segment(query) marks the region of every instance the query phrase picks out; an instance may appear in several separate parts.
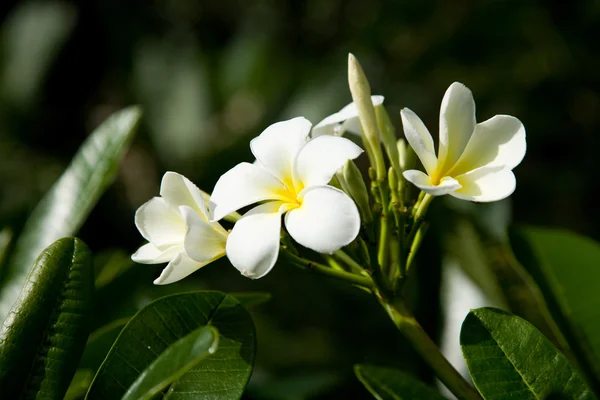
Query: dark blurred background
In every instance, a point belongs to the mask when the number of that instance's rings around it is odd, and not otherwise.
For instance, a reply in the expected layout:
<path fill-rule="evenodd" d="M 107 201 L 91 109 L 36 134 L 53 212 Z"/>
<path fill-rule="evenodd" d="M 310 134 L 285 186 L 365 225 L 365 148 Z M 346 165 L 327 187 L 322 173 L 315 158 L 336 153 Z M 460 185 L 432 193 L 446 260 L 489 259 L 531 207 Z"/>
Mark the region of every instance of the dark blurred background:
<path fill-rule="evenodd" d="M 266 290 L 274 294 L 271 302 L 253 311 L 258 331 L 258 360 L 247 398 L 368 398 L 352 375 L 352 363 L 367 362 L 397 365 L 430 381 L 431 377 L 410 353 L 371 298 L 341 285 L 281 265 L 262 281 L 247 281 L 224 261 L 209 266 L 186 281 L 163 288 L 149 284 L 162 267 L 130 265 L 125 259 L 143 242 L 133 223 L 134 209 L 158 193 L 161 175 L 169 169 L 182 173 L 209 192 L 222 172 L 243 160 L 252 161 L 247 142 L 273 122 L 301 115 L 315 123 L 350 102 L 346 73 L 347 52 L 353 52 L 362 63 L 375 94 L 381 94 L 400 134 L 399 110 L 406 105 L 419 114 L 436 137 L 440 100 L 452 81 L 464 82 L 474 92 L 479 122 L 499 113 L 517 116 L 527 127 L 528 154 L 516 171 L 518 186 L 512 198 L 513 222 L 568 228 L 600 240 L 600 210 L 595 201 L 600 140 L 597 135 L 600 121 L 600 1 L 386 1 L 382 0 L 234 1 L 153 0 L 7 1 L 0 3 L 0 226 L 18 231 L 32 208 L 64 169 L 86 136 L 110 113 L 130 104 L 142 104 L 145 114 L 142 128 L 124 161 L 117 180 L 98 205 L 79 234 L 98 255 L 98 264 L 120 255 L 125 273 L 99 292 L 96 328 L 116 317 L 129 315 L 152 298 L 175 291 L 205 289 L 230 291 Z M 438 284 L 441 253 L 434 251 L 427 253 L 427 285 L 413 284 L 414 305 L 433 336 L 438 330 Z M 439 249 L 439 240 L 431 233 L 429 245 Z"/>

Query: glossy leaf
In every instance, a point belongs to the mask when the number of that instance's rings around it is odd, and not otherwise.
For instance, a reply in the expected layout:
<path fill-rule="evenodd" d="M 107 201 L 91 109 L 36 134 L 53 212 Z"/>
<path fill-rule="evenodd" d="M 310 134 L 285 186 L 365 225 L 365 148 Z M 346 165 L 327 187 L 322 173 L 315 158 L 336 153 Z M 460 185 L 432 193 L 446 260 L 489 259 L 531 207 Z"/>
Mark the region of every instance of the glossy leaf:
<path fill-rule="evenodd" d="M 153 361 L 173 343 L 202 326 L 211 325 L 218 329 L 220 336 L 218 350 L 193 368 L 171 385 L 166 396 L 170 399 L 188 399 L 194 396 L 211 396 L 216 399 L 239 399 L 250 376 L 254 360 L 255 348 L 255 336 L 253 323 L 249 314 L 234 297 L 218 292 L 206 291 L 172 295 L 154 301 L 137 313 L 125 327 L 117 339 L 96 375 L 88 393 L 87 399 L 121 398 L 143 370 L 147 368 Z"/>
<path fill-rule="evenodd" d="M 511 237 L 520 260 L 524 263 L 534 276 L 549 304 L 553 316 L 559 323 L 569 342 L 572 351 L 589 381 L 596 391 L 600 393 L 600 297 L 598 293 L 598 283 L 600 279 L 600 245 L 588 238 L 563 230 L 529 227 L 516 232 Z"/>
<path fill-rule="evenodd" d="M 63 400 L 78 400 L 83 399 L 90 385 L 94 375 L 93 371 L 89 369 L 78 369 L 75 373 L 72 380 L 70 385 L 65 395 Z"/>
<path fill-rule="evenodd" d="M 30 216 L 17 240 L 4 272 L 3 288 L 0 292 L 0 320 L 4 319 L 17 298 L 34 261 L 41 251 L 59 238 L 72 235 L 76 233 L 104 191 L 114 178 L 120 161 L 132 138 L 141 116 L 139 107 L 130 107 L 112 115 L 94 131 L 81 147 L 64 173 L 40 202 Z"/>
<path fill-rule="evenodd" d="M 90 251 L 81 240 L 73 238 L 64 238 L 56 242 L 44 250 L 36 262 L 17 301 L 0 329 L 0 393 L 6 398 L 63 398 L 76 368 L 88 335 L 87 326 L 93 291 L 93 274 Z"/>
<path fill-rule="evenodd" d="M 92 332 L 89 336 L 82 356 L 79 362 L 79 368 L 91 369 L 91 370 L 95 371 L 99 368 L 124 326 L 128 323 L 131 318 L 121 318 L 111 322 Z"/>
<path fill-rule="evenodd" d="M 474 383 L 485 399 L 502 399 L 506 398 L 523 399 L 539 399 L 552 398 L 584 400 L 596 398 L 586 385 L 583 378 L 562 353 L 530 323 L 515 315 L 493 308 L 479 308 L 470 312 L 463 323 L 461 331 L 460 342 L 467 365 Z"/>
<path fill-rule="evenodd" d="M 369 365 L 356 365 L 354 369 L 356 376 L 376 399 L 381 400 L 444 400 L 447 399 L 436 390 L 419 381 L 417 378 L 396 369 Z"/>
<path fill-rule="evenodd" d="M 122 400 L 148 400 L 163 390 L 206 357 L 216 351 L 218 346 L 219 333 L 216 328 L 209 326 L 204 326 L 199 328 L 175 342 L 166 349 L 141 373 L 122 398 Z"/>

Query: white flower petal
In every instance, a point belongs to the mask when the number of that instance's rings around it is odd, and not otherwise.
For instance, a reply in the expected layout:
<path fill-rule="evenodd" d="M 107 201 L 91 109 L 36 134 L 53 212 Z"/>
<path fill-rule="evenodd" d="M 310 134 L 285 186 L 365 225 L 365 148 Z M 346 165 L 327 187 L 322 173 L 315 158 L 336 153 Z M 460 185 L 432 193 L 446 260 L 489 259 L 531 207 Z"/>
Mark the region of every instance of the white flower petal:
<path fill-rule="evenodd" d="M 490 119 L 476 125 L 474 132 L 461 157 L 451 171 L 454 176 L 463 174 L 469 171 L 485 166 L 505 166 L 509 169 L 516 167 L 522 160 L 526 151 L 526 140 L 525 129 L 522 123 L 517 118 L 506 115 L 496 115 Z"/>
<path fill-rule="evenodd" d="M 275 201 L 257 206 L 244 215 L 235 225 L 227 240 L 226 249 L 227 256 L 233 266 L 241 272 L 244 276 L 255 279 L 261 278 L 269 272 L 274 266 L 278 256 L 280 244 L 281 222 L 281 215 L 285 210 L 282 206 L 283 202 Z"/>
<path fill-rule="evenodd" d="M 164 250 L 159 249 L 151 243 L 147 243 L 139 248 L 131 257 L 132 260 L 138 263 L 147 264 L 157 264 L 171 261 L 183 248 L 183 245 L 175 245 L 171 246 Z"/>
<path fill-rule="evenodd" d="M 161 183 L 160 194 L 168 206 L 174 210 L 178 210 L 179 206 L 186 206 L 191 208 L 200 214 L 206 220 L 208 216 L 206 206 L 201 192 L 196 185 L 192 183 L 189 179 L 182 175 L 174 172 L 166 172 L 163 177 Z"/>
<path fill-rule="evenodd" d="M 251 204 L 265 200 L 286 198 L 284 195 L 287 189 L 280 181 L 259 165 L 247 163 L 240 163 L 220 177 L 216 184 L 210 199 L 210 205 L 213 217 L 212 220 L 217 221 L 234 211 Z"/>
<path fill-rule="evenodd" d="M 303 188 L 315 185 L 327 185 L 337 170 L 343 166 L 347 160 L 357 158 L 363 151 L 361 148 L 346 138 L 325 135 L 313 139 L 306 144 L 300 151 L 297 156 L 294 167 L 294 181 L 297 187 L 301 186 Z"/>
<path fill-rule="evenodd" d="M 294 240 L 303 246 L 321 253 L 333 253 L 354 240 L 360 231 L 360 218 L 358 210 L 351 198 L 342 191 L 330 186 L 316 186 L 311 187 L 300 193 L 302 202 L 301 206 L 288 212 L 285 217 L 286 228 Z"/>
<path fill-rule="evenodd" d="M 435 154 L 434 144 L 432 136 L 420 118 L 411 110 L 405 107 L 401 112 L 401 117 L 405 135 L 408 142 L 419 158 L 428 174 L 432 174 L 435 172 L 437 164 L 437 158 Z"/>
<path fill-rule="evenodd" d="M 157 285 L 163 285 L 176 282 L 184 278 L 210 262 L 200 263 L 193 260 L 182 251 L 176 255 L 173 259 L 163 270 L 160 276 L 152 282 Z"/>
<path fill-rule="evenodd" d="M 514 174 L 510 169 L 501 167 L 482 167 L 456 177 L 461 184 L 462 188 L 449 194 L 460 199 L 478 202 L 489 202 L 501 200 L 509 196 L 514 192 L 516 185 L 516 180 Z"/>
<path fill-rule="evenodd" d="M 293 163 L 295 157 L 306 142 L 312 126 L 311 122 L 301 116 L 293 119 L 273 124 L 266 129 L 257 137 L 253 139 L 250 143 L 251 150 L 255 157 L 261 162 L 262 166 L 284 183 L 291 183 L 286 181 L 291 179 Z"/>
<path fill-rule="evenodd" d="M 157 247 L 162 249 L 174 244 L 182 243 L 186 232 L 185 224 L 182 217 L 175 211 L 168 207 L 164 199 L 160 197 L 155 197 L 139 207 L 135 214 L 135 224 L 143 237 L 152 243 Z"/>
<path fill-rule="evenodd" d="M 222 229 L 218 230 L 212 225 L 218 225 L 218 223 L 210 223 L 205 220 L 194 210 L 186 206 L 181 206 L 180 210 L 185 220 L 187 227 L 187 232 L 184 242 L 184 246 L 187 254 L 196 261 L 201 262 L 206 262 L 214 260 L 225 255 L 225 245 L 227 236 L 223 234 Z"/>
<path fill-rule="evenodd" d="M 345 131 L 360 135 L 361 131 L 361 128 L 357 109 L 354 103 L 350 103 L 338 112 L 327 117 L 313 127 L 312 133 L 312 137 L 317 137 L 323 135 L 342 135 Z M 374 107 L 381 105 L 385 97 L 378 95 L 371 96 L 372 103 Z"/>
<path fill-rule="evenodd" d="M 438 167 L 438 172 L 440 176 L 445 176 L 445 172 L 452 167 L 454 163 L 458 160 L 466 146 L 474 130 L 476 122 L 475 115 L 475 105 L 471 91 L 467 87 L 460 83 L 454 82 L 447 90 L 442 101 L 441 109 L 440 113 Z"/>
<path fill-rule="evenodd" d="M 343 122 L 348 118 L 339 112 L 327 117 L 320 122 L 312 128 L 311 135 L 314 138 L 324 135 L 339 135 L 343 133 L 340 128 L 342 122 Z"/>
<path fill-rule="evenodd" d="M 421 171 L 417 170 L 408 170 L 403 172 L 403 176 L 410 182 L 426 193 L 436 196 L 439 196 L 451 193 L 461 188 L 461 184 L 456 180 L 450 177 L 443 177 L 438 185 L 433 185 L 429 177 Z"/>

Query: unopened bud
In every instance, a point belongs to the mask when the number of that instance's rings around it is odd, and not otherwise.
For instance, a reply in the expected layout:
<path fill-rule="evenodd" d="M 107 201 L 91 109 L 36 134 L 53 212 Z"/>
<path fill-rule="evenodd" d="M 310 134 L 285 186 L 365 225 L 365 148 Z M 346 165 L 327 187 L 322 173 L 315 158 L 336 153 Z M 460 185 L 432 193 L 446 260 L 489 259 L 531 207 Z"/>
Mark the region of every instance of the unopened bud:
<path fill-rule="evenodd" d="M 397 140 L 397 147 L 399 156 L 400 170 L 405 171 L 414 168 L 416 163 L 416 155 L 412 148 L 402 139 Z"/>
<path fill-rule="evenodd" d="M 348 77 L 350 90 L 359 115 L 362 128 L 362 136 L 365 147 L 372 165 L 375 169 L 377 174 L 377 180 L 381 182 L 385 179 L 386 175 L 385 166 L 381 150 L 375 112 L 371 98 L 371 91 L 370 86 L 362 68 L 355 57 L 349 53 L 348 64 Z"/>
<path fill-rule="evenodd" d="M 384 106 L 380 104 L 375 110 L 377 122 L 385 150 L 391 165 L 398 177 L 401 174 L 398 148 L 396 141 L 395 129 Z"/>
<path fill-rule="evenodd" d="M 360 213 L 363 224 L 367 224 L 372 222 L 372 215 L 369 203 L 369 199 L 367 189 L 365 183 L 359 170 L 352 160 L 348 160 L 343 167 L 343 177 L 345 186 L 347 191 L 356 203 Z"/>

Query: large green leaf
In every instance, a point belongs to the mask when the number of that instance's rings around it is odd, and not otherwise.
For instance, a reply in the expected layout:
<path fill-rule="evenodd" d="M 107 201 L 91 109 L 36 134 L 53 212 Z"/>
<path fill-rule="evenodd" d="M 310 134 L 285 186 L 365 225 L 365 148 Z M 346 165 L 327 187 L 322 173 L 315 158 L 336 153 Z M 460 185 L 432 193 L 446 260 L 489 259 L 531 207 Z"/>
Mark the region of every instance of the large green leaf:
<path fill-rule="evenodd" d="M 512 238 L 520 261 L 524 263 L 534 276 L 547 300 L 554 318 L 558 321 L 569 342 L 572 351 L 593 388 L 600 393 L 600 297 L 597 284 L 600 280 L 600 245 L 589 239 L 564 230 L 528 227 L 513 233 Z"/>
<path fill-rule="evenodd" d="M 77 366 L 77 362 L 83 350 L 88 334 L 87 325 L 92 299 L 94 274 L 92 268 L 90 251 L 81 240 L 73 238 L 64 238 L 56 242 L 43 251 L 36 262 L 17 301 L 0 329 L 0 392 L 3 398 L 63 398 Z"/>
<path fill-rule="evenodd" d="M 96 371 L 102 363 L 122 329 L 128 323 L 131 318 L 121 318 L 111 322 L 92 332 L 90 334 L 82 356 L 79 362 L 79 368 L 90 369 Z M 96 297 L 99 298 L 99 297 L 96 293 Z"/>
<path fill-rule="evenodd" d="M 74 235 L 83 223 L 103 192 L 115 177 L 119 162 L 132 138 L 141 116 L 139 107 L 131 107 L 112 115 L 94 131 L 81 147 L 64 173 L 40 202 L 27 221 L 21 234 L 16 241 L 14 250 L 9 258 L 6 269 L 3 273 L 2 289 L 0 293 L 0 320 L 3 320 L 18 297 L 27 275 L 38 254 L 50 244 L 62 237 Z"/>
<path fill-rule="evenodd" d="M 203 359 L 217 350 L 218 344 L 219 334 L 216 328 L 209 326 L 204 326 L 199 328 L 175 342 L 164 351 L 141 373 L 122 398 L 122 400 L 149 400 L 166 388 Z"/>
<path fill-rule="evenodd" d="M 548 398 L 573 399 L 592 399 L 596 398 L 586 385 L 583 378 L 562 353 L 530 323 L 515 315 L 493 308 L 479 308 L 470 312 L 463 323 L 460 338 L 461 346 L 472 378 L 477 388 L 485 399 L 544 399 Z"/>
<path fill-rule="evenodd" d="M 68 389 L 64 396 L 63 400 L 78 400 L 83 399 L 90 385 L 94 375 L 93 371 L 88 369 L 78 369 L 75 373 Z"/>
<path fill-rule="evenodd" d="M 218 350 L 193 368 L 171 386 L 167 395 L 169 399 L 188 399 L 194 396 L 210 396 L 215 399 L 239 399 L 251 374 L 255 351 L 255 336 L 253 323 L 249 314 L 234 297 L 218 292 L 206 291 L 172 295 L 154 301 L 137 313 L 123 329 L 96 375 L 87 396 L 88 399 L 120 399 L 138 377 L 161 353 L 178 340 L 198 328 L 207 325 L 211 325 L 217 328 L 220 334 Z"/>
<path fill-rule="evenodd" d="M 374 397 L 379 400 L 446 400 L 438 391 L 428 386 L 412 376 L 392 368 L 381 367 L 369 365 L 356 365 L 354 369 L 355 373 L 358 378 Z"/>

